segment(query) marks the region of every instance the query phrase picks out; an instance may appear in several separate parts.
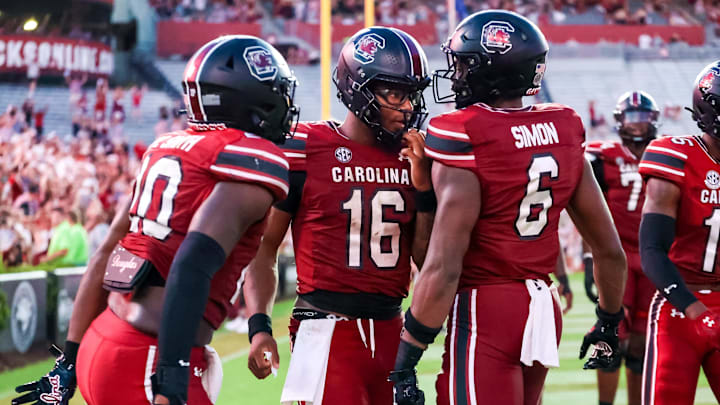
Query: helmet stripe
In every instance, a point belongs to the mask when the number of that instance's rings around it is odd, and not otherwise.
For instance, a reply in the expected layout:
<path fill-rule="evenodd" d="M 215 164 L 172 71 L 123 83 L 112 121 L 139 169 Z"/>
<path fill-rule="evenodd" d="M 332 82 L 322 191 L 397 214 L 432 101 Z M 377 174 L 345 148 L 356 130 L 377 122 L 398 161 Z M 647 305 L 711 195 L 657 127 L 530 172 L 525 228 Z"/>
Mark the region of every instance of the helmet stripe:
<path fill-rule="evenodd" d="M 412 39 L 407 37 L 407 35 L 403 32 L 392 28 L 392 32 L 396 34 L 403 42 L 408 53 L 411 64 L 411 75 L 414 76 L 419 75 L 424 76 L 423 68 L 421 58 L 416 45 Z"/>
<path fill-rule="evenodd" d="M 201 100 L 201 90 L 197 80 L 199 77 L 204 64 L 207 60 L 209 54 L 221 44 L 228 40 L 221 37 L 207 44 L 196 53 L 188 64 L 184 73 L 184 81 L 187 89 L 188 105 L 188 112 L 192 120 L 197 120 L 208 121 L 204 111 Z"/>
<path fill-rule="evenodd" d="M 635 91 L 632 93 L 631 104 L 634 106 L 640 106 L 641 102 L 640 92 Z"/>

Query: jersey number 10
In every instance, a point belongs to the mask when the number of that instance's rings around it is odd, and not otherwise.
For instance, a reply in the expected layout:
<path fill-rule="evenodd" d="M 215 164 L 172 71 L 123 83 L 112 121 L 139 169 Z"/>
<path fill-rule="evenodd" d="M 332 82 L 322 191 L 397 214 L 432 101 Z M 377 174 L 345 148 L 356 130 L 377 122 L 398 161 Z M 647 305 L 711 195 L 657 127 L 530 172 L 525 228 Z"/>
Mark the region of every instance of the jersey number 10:
<path fill-rule="evenodd" d="M 166 156 L 161 158 L 148 168 L 152 156 L 147 156 L 143 161 L 141 169 L 135 183 L 132 202 L 130 206 L 131 232 L 138 232 L 140 223 L 142 226 L 142 233 L 160 240 L 165 240 L 171 232 L 169 224 L 173 209 L 174 199 L 178 191 L 178 186 L 183 177 L 179 159 L 171 156 Z M 148 218 L 148 212 L 153 200 L 153 194 L 157 180 L 164 180 L 166 183 L 161 196 L 159 208 L 155 219 Z"/>

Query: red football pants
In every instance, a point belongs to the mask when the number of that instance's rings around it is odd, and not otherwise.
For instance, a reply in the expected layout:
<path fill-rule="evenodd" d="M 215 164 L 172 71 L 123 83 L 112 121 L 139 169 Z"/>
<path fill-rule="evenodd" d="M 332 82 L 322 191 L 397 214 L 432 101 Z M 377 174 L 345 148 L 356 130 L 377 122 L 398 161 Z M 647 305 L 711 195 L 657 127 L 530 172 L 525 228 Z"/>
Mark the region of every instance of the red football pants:
<path fill-rule="evenodd" d="M 437 405 L 466 405 L 489 404 L 516 405 L 535 405 L 539 403 L 548 369 L 536 362 L 533 367 L 523 366 L 520 359 L 524 330 L 529 311 L 530 297 L 524 282 L 513 282 L 502 284 L 480 286 L 475 289 L 458 293 L 448 321 L 448 334 L 445 341 L 442 370 L 436 379 Z M 554 299 L 557 344 L 559 344 L 562 327 L 562 312 Z"/>
<path fill-rule="evenodd" d="M 152 404 L 153 395 L 151 387 L 150 377 L 154 370 L 158 355 L 158 347 L 157 338 L 144 334 L 119 318 L 108 308 L 95 319 L 83 337 L 77 357 L 77 377 L 78 385 L 84 399 L 88 405 L 145 405 Z M 203 347 L 194 347 L 191 352 L 190 365 L 190 376 L 187 405 L 212 405 L 201 383 L 201 376 L 207 366 Z"/>
<path fill-rule="evenodd" d="M 391 320 L 372 320 L 372 327 L 369 319 L 361 319 L 362 332 L 357 320 L 337 321 L 334 330 L 331 342 L 323 398 L 323 405 L 393 405 L 393 385 L 388 380 L 389 374 L 393 370 L 402 328 L 402 318 L 399 316 Z M 293 340 L 301 322 L 292 318 L 289 327 L 291 339 Z M 372 341 L 375 345 L 374 358 L 372 351 Z M 361 336 L 365 334 L 365 343 Z"/>
<path fill-rule="evenodd" d="M 693 404 L 697 386 L 700 368 L 703 369 L 716 398 L 720 400 L 720 352 L 711 349 L 705 339 L 697 335 L 692 321 L 688 319 L 657 292 L 651 302 L 646 343 L 646 352 L 643 376 L 642 399 L 643 405 L 689 405 Z M 696 292 L 695 294 L 709 309 L 720 313 L 720 292 L 701 294 Z"/>

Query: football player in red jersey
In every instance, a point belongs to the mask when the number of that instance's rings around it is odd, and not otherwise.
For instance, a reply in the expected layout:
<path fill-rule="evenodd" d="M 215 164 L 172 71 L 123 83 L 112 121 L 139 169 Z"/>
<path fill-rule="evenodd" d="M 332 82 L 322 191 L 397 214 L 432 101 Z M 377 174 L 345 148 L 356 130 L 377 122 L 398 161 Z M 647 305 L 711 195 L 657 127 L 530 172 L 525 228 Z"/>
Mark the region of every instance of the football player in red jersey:
<path fill-rule="evenodd" d="M 558 345 L 561 333 L 561 310 L 548 276 L 555 268 L 559 250 L 557 230 L 560 212 L 566 208 L 578 229 L 595 253 L 595 274 L 600 296 L 595 327 L 586 335 L 581 348 L 581 359 L 591 343 L 597 345 L 586 368 L 606 367 L 617 355 L 617 326 L 623 315 L 621 304 L 627 266 L 621 244 L 589 163 L 584 158 L 584 129 L 578 114 L 568 107 L 557 104 L 536 104 L 523 107 L 522 96 L 537 94 L 543 76 L 548 45 L 541 31 L 530 21 L 515 13 L 504 11 L 477 12 L 463 20 L 443 47 L 448 57 L 448 70 L 435 73 L 434 88 L 442 77 L 451 78 L 456 110 L 430 120 L 425 151 L 434 161 L 431 172 L 438 206 L 427 256 L 414 289 L 411 307 L 406 313 L 403 334 L 391 380 L 395 381 L 395 401 L 399 405 L 424 403 L 424 395 L 418 388 L 414 369 L 426 346 L 434 340 L 450 311 L 442 370 L 437 380 L 438 404 L 538 404 L 548 369 L 559 365 Z"/>
<path fill-rule="evenodd" d="M 434 208 L 434 196 L 431 189 L 429 162 L 424 156 L 422 134 L 417 131 L 426 114 L 422 92 L 429 83 L 425 54 L 414 38 L 394 28 L 372 27 L 358 32 L 343 46 L 335 72 L 335 82 L 340 100 L 349 110 L 343 124 L 330 121 L 299 123 L 293 139 L 282 145 L 290 164 L 290 190 L 288 198 L 274 207 L 258 255 L 251 265 L 269 270 L 273 266 L 278 247 L 291 222 L 298 277 L 298 296 L 290 326 L 293 353 L 281 401 L 308 401 L 314 404 L 392 405 L 392 385 L 386 378 L 393 365 L 401 328 L 400 303 L 408 293 L 412 260 L 421 265 L 425 254 Z M 267 305 L 273 304 L 269 290 Z"/>
<path fill-rule="evenodd" d="M 53 370 L 40 380 L 16 388 L 17 392 L 30 391 L 13 401 L 13 405 L 29 402 L 44 404 L 66 403 L 75 390 L 75 378 L 87 404 L 213 404 L 219 391 L 220 359 L 206 346 L 226 316 L 237 281 L 259 246 L 266 215 L 273 201 L 285 199 L 288 189 L 288 164 L 281 150 L 272 142 L 284 142 L 298 110 L 293 104 L 295 79 L 282 55 L 266 42 L 251 36 L 224 36 L 205 44 L 190 60 L 185 70 L 183 84 L 190 129 L 160 136 L 145 152 L 131 200 L 124 211 L 119 212 L 101 249 L 92 258 L 78 293 L 64 354 L 55 349 L 59 357 Z M 268 315 L 259 310 L 250 321 L 251 347 L 271 352 L 277 362 L 277 352 Z M 101 286 L 113 290 L 108 295 Z"/>
<path fill-rule="evenodd" d="M 638 236 L 644 193 L 643 181 L 638 171 L 639 161 L 648 143 L 656 137 L 660 112 L 653 98 L 642 90 L 624 93 L 618 100 L 614 114 L 621 141 L 599 141 L 587 143 L 586 154 L 610 210 L 620 237 L 628 261 L 628 279 L 623 300 L 626 315 L 619 329 L 621 351 L 625 358 L 629 405 L 639 405 L 641 400 L 642 369 L 648 309 L 655 287 L 641 271 Z M 611 405 L 614 401 L 619 379 L 620 357 L 618 363 L 611 368 L 598 370 L 599 405 Z M 591 300 L 596 302 L 597 298 L 592 291 L 593 277 L 592 254 L 586 249 L 583 261 L 585 266 L 586 292 Z"/>
<path fill-rule="evenodd" d="M 646 148 L 639 169 L 647 184 L 639 237 L 643 271 L 658 289 L 650 304 L 641 402 L 646 405 L 691 405 L 694 401 L 699 372 L 701 366 L 716 397 L 720 399 L 720 299 L 720 275 L 717 252 L 720 229 L 720 107 L 720 60 L 708 65 L 701 71 L 694 84 L 692 116 L 703 134 L 699 136 L 668 137 L 656 139 Z"/>

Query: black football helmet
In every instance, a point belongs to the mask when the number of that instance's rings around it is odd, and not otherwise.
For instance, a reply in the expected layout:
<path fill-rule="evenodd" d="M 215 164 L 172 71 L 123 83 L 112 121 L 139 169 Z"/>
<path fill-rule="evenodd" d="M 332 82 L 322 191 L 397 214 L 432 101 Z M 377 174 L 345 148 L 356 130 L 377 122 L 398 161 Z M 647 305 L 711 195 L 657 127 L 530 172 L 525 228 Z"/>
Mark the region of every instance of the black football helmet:
<path fill-rule="evenodd" d="M 398 29 L 383 27 L 371 27 L 362 30 L 353 35 L 342 48 L 334 74 L 333 80 L 338 91 L 337 96 L 343 104 L 367 125 L 375 131 L 377 139 L 383 144 L 395 144 L 408 128 L 419 128 L 428 116 L 422 92 L 431 83 L 427 71 L 427 60 L 424 51 L 413 37 Z M 393 108 L 405 114 L 405 127 L 401 130 L 392 133 L 381 125 L 380 116 L 381 107 L 373 92 L 373 87 L 380 82 L 406 88 L 410 94 L 411 110 L 404 110 L 386 106 L 382 108 Z"/>
<path fill-rule="evenodd" d="M 538 94 L 545 69 L 545 60 L 549 47 L 544 35 L 534 23 L 517 13 L 501 10 L 489 10 L 472 14 L 462 21 L 451 36 L 441 47 L 447 57 L 448 69 L 435 71 L 433 75 L 435 101 L 439 103 L 455 102 L 457 109 L 479 102 L 491 102 L 500 98 L 513 98 Z M 442 78 L 452 80 L 452 94 L 440 95 L 439 82 Z"/>
<path fill-rule="evenodd" d="M 656 137 L 659 121 L 660 112 L 656 102 L 649 94 L 643 91 L 631 91 L 623 94 L 618 100 L 613 115 L 616 122 L 616 129 L 623 142 L 644 143 L 648 143 Z M 625 130 L 627 124 L 648 123 L 648 130 L 642 134 L 634 134 Z"/>
<path fill-rule="evenodd" d="M 709 64 L 699 74 L 696 79 L 693 90 L 693 100 L 692 117 L 703 132 L 720 139 L 720 60 Z"/>
<path fill-rule="evenodd" d="M 266 42 L 256 37 L 245 35 L 231 35 L 220 37 L 202 46 L 191 58 L 186 67 L 182 83 L 189 122 L 197 127 L 215 127 L 219 124 L 249 132 L 278 143 L 282 142 L 289 136 L 291 129 L 299 114 L 299 109 L 293 103 L 296 79 L 284 58 L 276 49 Z"/>

